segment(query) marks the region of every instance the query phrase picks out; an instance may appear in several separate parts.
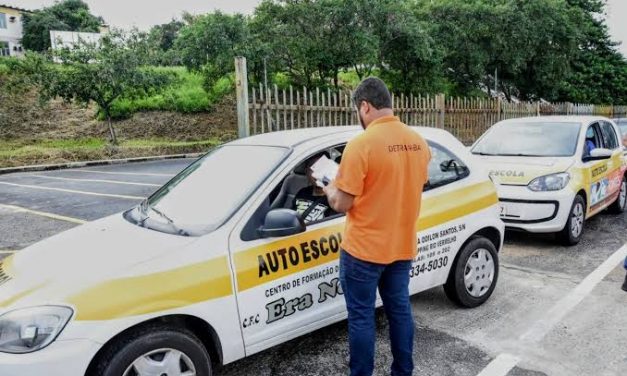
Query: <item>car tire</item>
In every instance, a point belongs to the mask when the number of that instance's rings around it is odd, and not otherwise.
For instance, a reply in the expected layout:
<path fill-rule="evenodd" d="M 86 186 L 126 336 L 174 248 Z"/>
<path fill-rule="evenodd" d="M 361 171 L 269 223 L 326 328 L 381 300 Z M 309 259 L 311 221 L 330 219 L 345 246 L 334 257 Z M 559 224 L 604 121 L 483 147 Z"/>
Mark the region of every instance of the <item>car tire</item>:
<path fill-rule="evenodd" d="M 212 376 L 212 367 L 210 357 L 201 341 L 191 332 L 182 328 L 159 326 L 153 326 L 132 332 L 111 344 L 99 358 L 99 362 L 95 367 L 95 375 L 102 376 L 137 376 L 145 374 L 172 374 L 167 371 L 174 369 L 181 373 L 191 370 L 198 376 Z M 151 373 L 141 373 L 142 367 L 155 367 L 150 369 Z"/>
<path fill-rule="evenodd" d="M 585 229 L 586 202 L 581 195 L 577 195 L 574 200 L 569 213 L 568 219 L 563 229 L 557 233 L 557 239 L 563 246 L 572 246 L 578 244 L 582 237 Z"/>
<path fill-rule="evenodd" d="M 620 188 L 620 192 L 617 198 L 613 204 L 609 206 L 608 211 L 613 214 L 620 214 L 624 212 L 627 205 L 627 178 L 623 177 Z"/>
<path fill-rule="evenodd" d="M 477 236 L 470 239 L 470 240 L 459 253 L 452 266 L 447 281 L 444 286 L 444 290 L 448 298 L 459 306 L 466 308 L 474 308 L 486 302 L 492 294 L 497 283 L 499 271 L 499 264 L 498 253 L 495 246 L 491 241 L 484 237 Z"/>

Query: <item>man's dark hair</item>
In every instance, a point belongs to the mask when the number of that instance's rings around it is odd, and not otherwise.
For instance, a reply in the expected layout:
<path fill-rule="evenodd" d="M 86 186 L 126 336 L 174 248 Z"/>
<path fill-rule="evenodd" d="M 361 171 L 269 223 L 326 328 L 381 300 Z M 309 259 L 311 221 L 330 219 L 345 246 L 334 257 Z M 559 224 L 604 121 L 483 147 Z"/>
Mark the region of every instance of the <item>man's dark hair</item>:
<path fill-rule="evenodd" d="M 355 90 L 353 94 L 353 102 L 358 108 L 364 100 L 369 103 L 378 110 L 384 108 L 392 108 L 392 101 L 390 93 L 386 85 L 381 79 L 374 77 L 370 77 L 363 80 Z"/>

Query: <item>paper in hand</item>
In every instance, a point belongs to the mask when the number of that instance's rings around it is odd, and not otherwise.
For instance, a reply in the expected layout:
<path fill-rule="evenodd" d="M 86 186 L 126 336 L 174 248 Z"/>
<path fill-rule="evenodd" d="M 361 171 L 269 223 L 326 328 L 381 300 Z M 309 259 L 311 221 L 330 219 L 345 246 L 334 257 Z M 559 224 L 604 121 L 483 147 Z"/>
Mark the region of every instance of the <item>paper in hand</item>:
<path fill-rule="evenodd" d="M 339 165 L 324 155 L 323 155 L 310 167 L 312 171 L 312 175 L 316 180 L 316 184 L 321 187 L 325 186 L 335 179 L 339 168 Z"/>

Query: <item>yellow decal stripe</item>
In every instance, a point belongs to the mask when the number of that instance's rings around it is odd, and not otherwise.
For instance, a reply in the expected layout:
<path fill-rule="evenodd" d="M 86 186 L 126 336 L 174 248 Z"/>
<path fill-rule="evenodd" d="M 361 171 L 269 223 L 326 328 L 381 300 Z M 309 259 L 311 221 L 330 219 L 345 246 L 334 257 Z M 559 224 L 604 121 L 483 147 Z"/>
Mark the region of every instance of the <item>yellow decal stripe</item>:
<path fill-rule="evenodd" d="M 189 305 L 212 299 L 228 296 L 232 294 L 232 285 L 227 257 L 221 257 L 210 261 L 152 274 L 107 281 L 87 289 L 76 295 L 69 298 L 69 302 L 76 307 L 77 315 L 76 320 L 104 320 L 157 312 Z"/>
<path fill-rule="evenodd" d="M 417 230 L 422 231 L 427 229 L 470 214 L 482 210 L 498 203 L 498 197 L 494 185 L 488 181 L 465 188 L 442 194 L 424 201 L 421 208 L 420 218 L 417 224 Z"/>
<path fill-rule="evenodd" d="M 235 254 L 234 259 L 237 271 L 237 285 L 240 292 L 274 280 L 314 267 L 330 262 L 338 258 L 338 252 L 327 251 L 324 255 L 320 252 L 320 256 L 303 263 L 301 251 L 299 263 L 287 265 L 281 260 L 282 256 L 289 259 L 289 251 L 292 247 L 302 250 L 301 244 L 306 243 L 311 255 L 312 241 L 322 249 L 321 243 L 325 243 L 328 250 L 334 242 L 330 240 L 336 240 L 341 237 L 344 227 L 344 223 L 342 223 L 258 246 Z M 498 197 L 494 185 L 489 181 L 473 185 L 425 199 L 422 204 L 420 218 L 417 224 L 417 231 L 421 231 L 470 214 L 485 209 L 498 203 Z M 278 262 L 279 266 L 278 270 L 266 273 L 260 267 L 260 262 L 268 263 L 270 258 Z M 281 251 L 282 255 L 277 253 Z"/>
<path fill-rule="evenodd" d="M 43 285 L 42 283 L 41 285 L 39 285 L 23 291 L 15 295 L 8 299 L 1 301 L 0 302 L 0 307 L 7 307 L 28 295 L 40 288 L 44 286 Z"/>

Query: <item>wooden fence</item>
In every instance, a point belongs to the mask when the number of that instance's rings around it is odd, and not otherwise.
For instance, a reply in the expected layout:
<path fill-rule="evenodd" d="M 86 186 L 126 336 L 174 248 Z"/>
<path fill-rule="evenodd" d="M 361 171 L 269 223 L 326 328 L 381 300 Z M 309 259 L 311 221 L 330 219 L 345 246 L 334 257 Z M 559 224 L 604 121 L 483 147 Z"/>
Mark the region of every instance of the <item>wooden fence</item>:
<path fill-rule="evenodd" d="M 627 117 L 627 106 L 602 106 L 586 104 L 531 102 L 512 103 L 499 99 L 446 97 L 442 94 L 421 96 L 393 95 L 393 107 L 396 114 L 407 124 L 442 128 L 448 130 L 463 142 L 469 145 L 492 125 L 501 120 L 512 118 L 545 115 L 601 115 L 611 117 Z M 256 134 L 274 131 L 302 128 L 358 124 L 355 107 L 351 104 L 351 93 L 327 90 L 300 88 L 279 89 L 275 86 L 268 88 L 260 85 L 249 90 L 248 112 L 249 134 Z"/>

